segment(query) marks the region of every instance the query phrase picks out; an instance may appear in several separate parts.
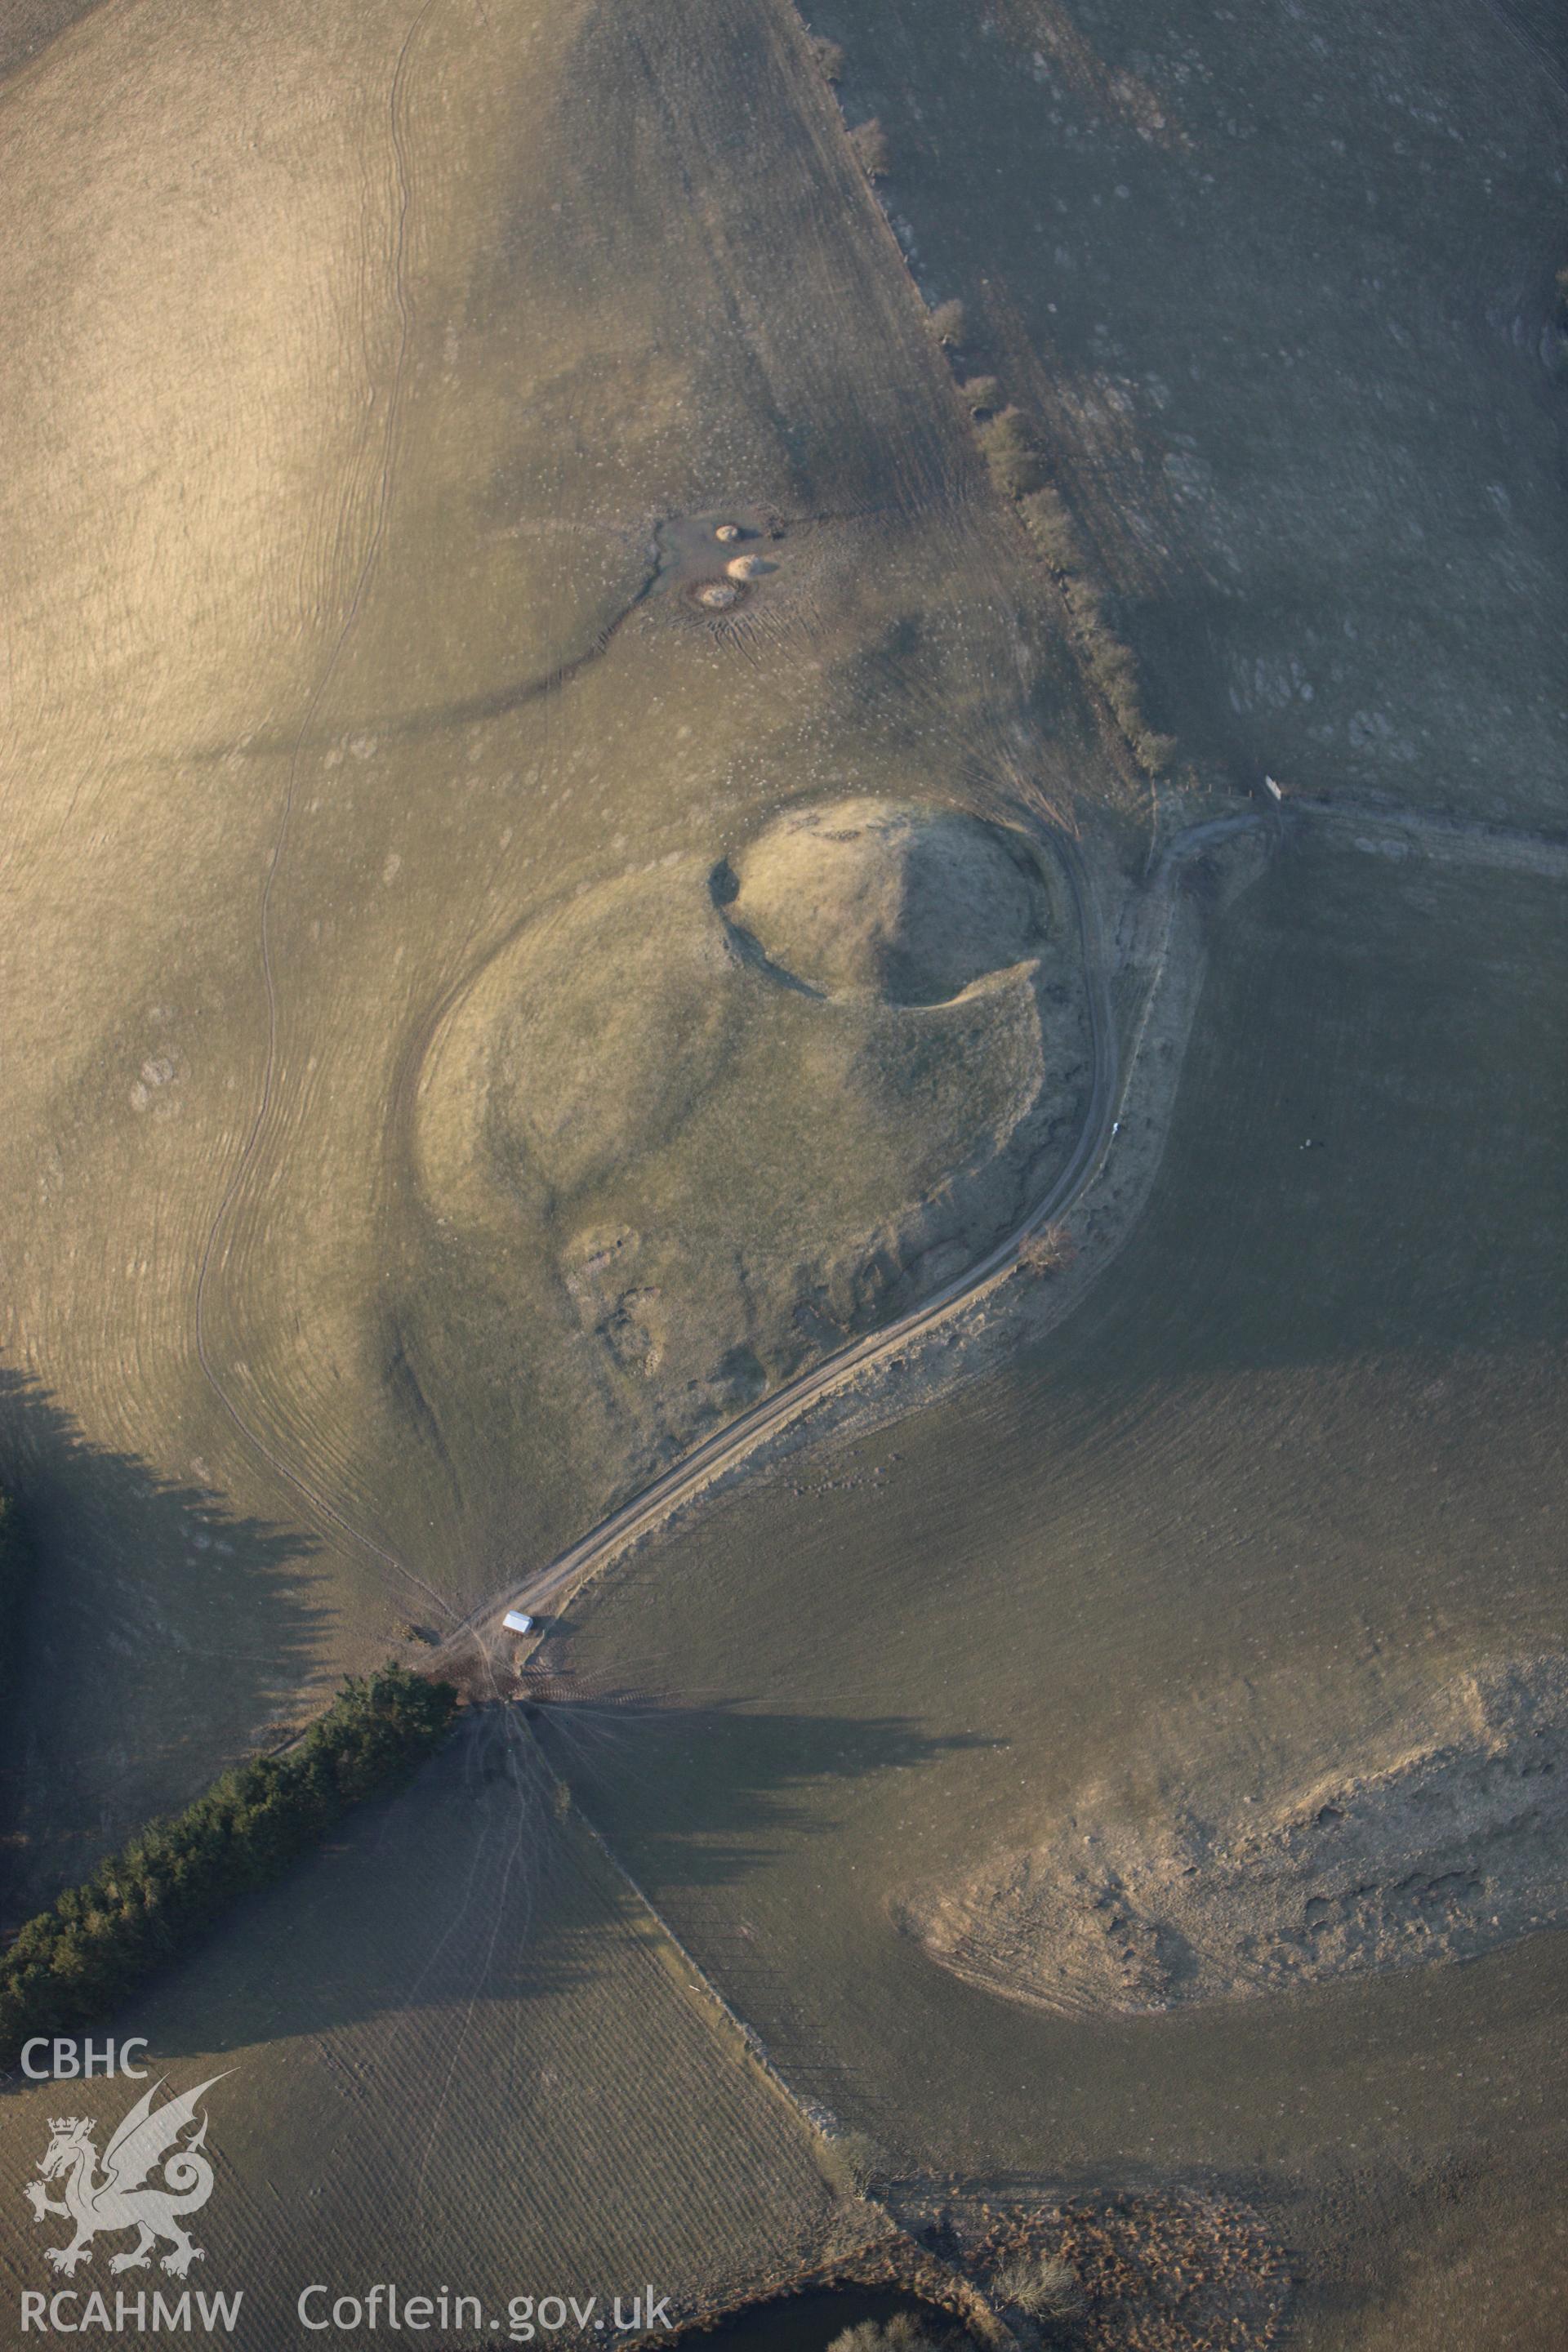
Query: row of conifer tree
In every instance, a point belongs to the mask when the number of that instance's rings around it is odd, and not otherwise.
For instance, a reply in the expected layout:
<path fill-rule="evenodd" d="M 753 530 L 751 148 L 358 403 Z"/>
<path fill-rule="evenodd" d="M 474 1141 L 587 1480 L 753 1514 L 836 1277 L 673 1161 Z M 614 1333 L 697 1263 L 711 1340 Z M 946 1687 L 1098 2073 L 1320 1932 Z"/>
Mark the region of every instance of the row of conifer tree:
<path fill-rule="evenodd" d="M 0 2067 L 13 2066 L 30 2036 L 61 2034 L 101 2021 L 152 1972 L 182 1953 L 240 1896 L 266 1885 L 332 1828 L 352 1807 L 402 1782 L 448 1733 L 457 1704 L 457 1692 L 394 1664 L 364 1678 L 351 1678 L 299 1743 L 283 1752 L 260 1755 L 231 1768 L 183 1812 L 153 1822 L 22 1927 L 0 1958 Z"/>

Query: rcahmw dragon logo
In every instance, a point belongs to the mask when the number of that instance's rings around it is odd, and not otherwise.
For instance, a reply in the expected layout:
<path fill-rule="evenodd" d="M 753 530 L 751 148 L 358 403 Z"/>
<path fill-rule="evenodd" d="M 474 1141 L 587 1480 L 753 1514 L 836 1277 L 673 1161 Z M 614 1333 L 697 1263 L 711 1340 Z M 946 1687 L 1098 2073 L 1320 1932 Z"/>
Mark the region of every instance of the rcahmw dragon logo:
<path fill-rule="evenodd" d="M 110 2267 L 114 2273 L 149 2265 L 154 2246 L 166 2240 L 173 2250 L 162 2257 L 162 2269 L 182 2277 L 205 2251 L 192 2243 L 184 2221 L 206 2204 L 214 2186 L 213 2166 L 204 2150 L 207 2118 L 183 2146 L 180 2137 L 196 2119 L 198 2102 L 221 2074 L 153 2109 L 153 2101 L 163 2084 L 158 2081 L 139 2099 L 116 2128 L 100 2165 L 92 2117 L 52 2118 L 50 2142 L 37 2167 L 43 2180 L 27 2183 L 24 2191 L 38 2221 L 59 2216 L 75 2225 L 70 2242 L 45 2250 L 50 2265 L 70 2276 L 91 2254 L 93 2239 L 100 2234 L 137 2231 L 136 2245 L 111 2257 Z M 49 2199 L 44 2182 L 63 2180 L 63 2199 Z"/>

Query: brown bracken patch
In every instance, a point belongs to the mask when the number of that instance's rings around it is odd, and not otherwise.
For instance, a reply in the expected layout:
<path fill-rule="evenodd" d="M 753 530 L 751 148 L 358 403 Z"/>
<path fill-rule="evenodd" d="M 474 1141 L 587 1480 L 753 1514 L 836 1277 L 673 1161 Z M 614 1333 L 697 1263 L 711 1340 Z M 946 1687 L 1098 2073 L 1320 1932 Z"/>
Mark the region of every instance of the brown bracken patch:
<path fill-rule="evenodd" d="M 1086 2352 L 1258 2352 L 1278 2341 L 1290 2282 L 1285 2259 L 1252 2210 L 1237 2200 L 1184 2192 L 1126 2192 L 1082 2197 L 1015 2224 L 995 2223 L 978 2254 L 987 2272 L 1024 2248 L 1053 2251 L 1071 2268 L 1085 2296 L 1085 2309 L 1073 2324 L 1069 2340 Z"/>

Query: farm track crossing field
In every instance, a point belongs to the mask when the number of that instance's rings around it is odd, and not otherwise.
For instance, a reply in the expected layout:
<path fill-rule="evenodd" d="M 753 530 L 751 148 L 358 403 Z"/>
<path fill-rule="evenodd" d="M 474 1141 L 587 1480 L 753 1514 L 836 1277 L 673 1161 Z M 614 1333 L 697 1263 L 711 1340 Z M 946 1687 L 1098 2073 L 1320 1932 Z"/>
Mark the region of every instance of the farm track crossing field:
<path fill-rule="evenodd" d="M 1214 959 L 1154 1206 L 1081 1312 L 1013 1369 L 875 1437 L 787 1462 L 585 1595 L 572 1652 L 597 1686 L 633 1673 L 670 1694 L 618 1757 L 560 1753 L 613 1843 L 764 2039 L 855 2087 L 895 2167 L 999 2179 L 1039 2167 L 1146 2178 L 1191 2168 L 1261 2182 L 1324 2267 L 1375 2268 L 1378 2232 L 1401 2229 L 1413 2263 L 1432 2221 L 1423 2177 L 1459 2147 L 1479 2166 L 1465 2208 L 1476 2245 L 1529 2207 L 1522 2168 L 1557 2162 L 1559 1937 L 1530 1938 L 1470 1967 L 1344 1983 L 1303 1999 L 1121 2021 L 1052 2017 L 953 1979 L 898 1922 L 910 1901 L 959 1885 L 1065 1824 L 1226 1818 L 1382 1741 L 1392 1755 L 1413 1712 L 1469 1664 L 1555 1647 L 1563 1250 L 1551 1212 L 1562 1133 L 1562 942 L 1554 886 L 1523 877 L 1347 855 L 1300 835 L 1236 910 Z M 1521 2290 L 1521 2326 L 1542 2326 L 1550 2277 Z M 1347 2101 L 1359 2116 L 1354 2153 L 1340 2146 Z"/>
<path fill-rule="evenodd" d="M 580 1233 L 546 1198 L 520 1198 L 501 1235 L 453 1215 L 418 1125 L 442 1027 L 510 941 L 550 941 L 575 905 L 737 852 L 784 804 L 856 792 L 961 804 L 1029 824 L 1116 806 L 1126 790 L 1100 751 L 1022 540 L 994 508 L 914 297 L 787 11 L 671 12 L 640 29 L 605 10 L 367 9 L 313 48 L 299 15 L 189 16 L 171 0 L 89 21 L 10 89 L 29 219 L 69 238 L 83 291 L 51 372 L 13 352 L 9 397 L 24 428 L 9 492 L 28 596 L 11 763 L 12 872 L 28 919 L 10 932 L 9 1412 L 55 1570 L 42 1591 L 20 1801 L 27 1899 L 295 1706 L 301 1683 L 374 1657 L 412 1621 L 442 1631 L 524 1558 L 550 1555 L 656 1462 L 773 1377 L 757 1335 L 771 1236 L 734 1236 L 761 1265 L 632 1278 L 714 1334 L 695 1395 L 638 1364 L 637 1313 L 573 1286 Z M 783 518 L 781 560 L 725 635 L 684 601 L 659 518 L 724 511 Z M 223 156 L 222 249 L 180 175 L 142 206 L 140 271 L 100 231 L 138 169 L 136 144 L 102 130 L 121 70 L 195 173 Z M 691 1175 L 644 1150 L 635 1119 L 619 1146 L 647 1225 L 682 1222 Z M 756 1061 L 749 1153 L 761 1173 L 791 1153 L 794 1094 Z M 104 452 L 80 512 L 38 502 L 60 428 Z M 154 443 L 175 453 L 182 489 L 129 488 Z M 600 976 L 596 1035 L 649 992 Z M 7 266 L 28 285 L 49 259 L 24 236 Z M 90 173 L 70 144 L 89 87 Z M 234 126 L 265 124 L 247 180 Z M 93 536 L 107 501 L 125 546 Z"/>
<path fill-rule="evenodd" d="M 281 2341 L 290 2279 L 435 2269 L 486 2297 L 666 2286 L 682 2314 L 742 2302 L 918 2227 L 952 2247 L 1070 2204 L 1089 2234 L 1263 2253 L 1199 2346 L 1275 2326 L 1286 2245 L 1300 2255 L 1295 2341 L 1318 2352 L 1556 2344 L 1563 2130 L 1560 1807 L 1514 1805 L 1560 1729 L 1563 1099 L 1561 94 L 1519 7 L 1101 8 L 1098 0 L 903 0 L 801 16 L 784 0 L 371 0 L 347 13 L 236 0 L 25 1 L 0 38 L 5 349 L 5 1083 L 0 1143 L 0 1483 L 20 1494 L 31 1558 L 0 1775 L 11 1917 L 390 1647 L 427 1657 L 716 1432 L 974 1266 L 1115 1143 L 1108 1190 L 1149 1207 L 1101 1275 L 1089 1202 L 1079 1273 L 995 1284 L 902 1381 L 754 1466 L 570 1601 L 538 1727 L 574 1811 L 518 1720 L 479 1706 L 450 1752 L 113 2021 L 216 2092 L 212 2280 L 247 2278 L 255 2352 Z M 1177 740 L 1152 784 L 1082 676 L 1062 591 L 984 447 L 1049 478 L 1152 730 Z M 51 2090 L 7 2095 L 0 2273 L 35 2277 L 40 2247 L 19 2196 Z M 1202 1904 L 1171 1889 L 1194 1853 L 1216 1858 Z M 1420 1830 L 1429 1799 L 1464 1815 L 1459 1841 Z M 1237 797 L 1282 775 L 1295 812 Z M 921 299 L 963 306 L 944 345 Z M 833 91 L 811 35 L 844 44 Z"/>
<path fill-rule="evenodd" d="M 12 1916 L 415 1625 L 438 1634 L 510 1570 L 591 1525 L 637 1471 L 646 1383 L 584 1337 L 546 1203 L 531 1202 L 500 1248 L 458 1230 L 419 1157 L 437 1041 L 500 951 L 565 935 L 572 909 L 695 864 L 711 875 L 794 804 L 849 797 L 959 809 L 1030 846 L 1048 899 L 1052 830 L 1071 823 L 1135 866 L 1148 811 L 1097 737 L 1042 577 L 988 488 L 915 297 L 787 9 L 372 5 L 347 19 L 142 0 L 93 15 L 5 90 L 14 219 L 6 284 L 54 337 L 6 352 L 15 719 L 5 740 L 7 1097 L 4 1175 L 5 1472 L 23 1488 L 38 1560 L 25 1634 L 28 1695 L 5 1753 Z M 820 2147 L 589 1839 L 549 1825 L 478 1733 L 451 1762 L 170 1976 L 142 2021 L 170 2062 L 233 2063 L 219 2133 L 233 2162 L 229 2274 L 260 2275 L 255 2341 L 272 2347 L 287 2261 L 384 2276 L 391 2243 L 534 2291 L 668 2282 L 679 2307 L 742 2299 L 885 2224 L 824 2184 Z M 721 625 L 691 603 L 693 547 L 732 512 L 774 558 Z M 6 2161 L 30 2170 L 32 2097 L 16 2097 Z M 763 1085 L 747 1148 L 788 1155 Z M 40 2262 L 7 2196 L 7 2271 Z M 1049 975 L 1070 1034 L 1074 972 Z"/>

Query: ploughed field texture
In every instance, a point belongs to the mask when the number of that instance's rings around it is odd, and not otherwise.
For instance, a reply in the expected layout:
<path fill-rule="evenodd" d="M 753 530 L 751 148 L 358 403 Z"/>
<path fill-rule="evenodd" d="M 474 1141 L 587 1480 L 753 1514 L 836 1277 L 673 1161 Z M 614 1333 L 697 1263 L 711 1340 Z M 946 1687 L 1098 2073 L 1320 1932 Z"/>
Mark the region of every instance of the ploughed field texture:
<path fill-rule="evenodd" d="M 1562 303 L 1563 131 L 1568 87 L 1560 14 L 1529 0 L 1440 0 L 1416 10 L 1329 0 L 1250 10 L 1191 0 L 818 0 L 811 20 L 843 46 L 846 110 L 879 120 L 889 155 L 883 196 L 928 299 L 965 306 L 959 366 L 1037 420 L 1049 474 L 1097 556 L 1120 630 L 1140 657 L 1146 710 L 1215 780 L 1271 772 L 1301 789 L 1370 792 L 1529 824 L 1563 822 L 1561 646 L 1568 617 L 1561 544 L 1561 436 L 1568 388 Z"/>
<path fill-rule="evenodd" d="M 1258 779 L 1536 828 L 1561 823 L 1561 110 L 1516 18 L 1476 6 L 1119 9 L 1002 0 L 846 8 L 838 100 L 785 1 L 132 5 L 98 9 L 11 72 L 69 9 L 18 13 L 0 89 L 6 457 L 5 1088 L 0 1142 L 0 1481 L 21 1492 L 27 1538 L 1 1788 L 13 1916 L 388 1646 L 445 1631 L 728 1417 L 982 1255 L 1065 1166 L 1096 1093 L 1080 877 L 1113 905 L 1182 802 L 1118 751 L 1071 654 L 1058 586 L 983 464 L 955 375 L 1025 407 L 1161 730 L 1210 789 Z M 881 2223 L 824 2176 L 822 2140 L 703 1988 L 710 1977 L 805 2102 L 872 2138 L 892 2210 L 924 2224 L 955 2176 L 981 2212 L 1108 2200 L 1086 2243 L 1282 2244 L 1301 2251 L 1295 2326 L 1314 2352 L 1555 2343 L 1563 2294 L 1561 1582 L 1563 922 L 1547 874 L 1331 846 L 1302 819 L 1255 890 L 1225 912 L 1148 1213 L 1067 1323 L 897 1426 L 801 1449 L 580 1596 L 543 1733 L 586 1818 L 564 1810 L 511 1716 L 479 1717 L 429 1775 L 245 1913 L 118 2021 L 215 2089 L 211 2283 L 248 2273 L 251 2340 L 270 2352 L 305 2274 L 583 2293 L 651 2281 L 685 2312 L 774 2285 Z M 4 2267 L 36 2276 L 40 2239 L 15 2193 L 0 2198 Z M 14 2100 L 13 2190 L 39 2149 L 48 2087 Z M 889 168 L 870 191 L 838 103 L 882 121 Z M 1212 2260 L 1209 2342 L 1251 2325 Z M 915 291 L 967 311 L 944 352 Z"/>
<path fill-rule="evenodd" d="M 33 322 L 3 355 L 14 718 L 4 746 L 9 834 L 0 1472 L 25 1486 L 40 1565 L 26 1629 L 26 1698 L 6 1759 L 17 1912 L 353 1668 L 464 1612 L 561 1549 L 705 1431 L 942 1284 L 1015 1226 L 1074 1148 L 1091 1084 L 1080 917 L 1058 845 L 1086 825 L 1140 857 L 1142 799 L 1102 752 L 1043 577 L 988 485 L 942 360 L 795 17 L 784 6 L 660 10 L 366 6 L 348 17 L 141 0 L 90 15 L 5 85 L 9 310 Z"/>
<path fill-rule="evenodd" d="M 300 2290 L 318 2280 L 360 2298 L 373 2281 L 396 2279 L 403 2294 L 477 2295 L 488 2318 L 505 2314 L 513 2297 L 668 2294 L 677 2319 L 707 2294 L 737 2301 L 832 2249 L 839 2225 L 810 2131 L 755 2067 L 647 1912 L 581 1826 L 554 1807 L 527 1733 L 494 1716 L 471 1720 L 411 1790 L 353 1818 L 332 1847 L 258 1900 L 115 2021 L 121 2032 L 147 2034 L 158 2071 L 181 2089 L 218 2077 L 204 2102 L 218 2183 L 189 2227 L 205 2257 L 183 2282 L 153 2269 L 114 2278 L 107 2265 L 132 2241 L 105 2235 L 73 2282 L 55 2278 L 42 2258 L 60 2227 L 37 2228 L 22 2195 L 62 2105 L 100 2119 L 99 2150 L 137 2089 L 124 2081 L 19 2085 L 8 2098 L 0 2182 L 0 2263 L 9 2285 L 75 2286 L 80 2317 L 88 2294 L 163 2290 L 244 2291 L 233 2343 L 248 2352 L 313 2340 L 296 2316 Z M 168 2335 L 130 2320 L 116 2340 L 151 2348 Z"/>
<path fill-rule="evenodd" d="M 1503 2307 L 1525 2344 L 1554 2340 L 1562 2140 L 1564 1885 L 1561 1566 L 1563 1254 L 1556 1192 L 1563 1119 L 1563 936 L 1556 885 L 1543 878 L 1333 849 L 1299 833 L 1215 941 L 1168 1148 L 1146 1219 L 1079 1313 L 1010 1368 L 897 1425 L 794 1456 L 584 1597 L 574 1649 L 584 1684 L 666 1692 L 614 1745 L 574 1737 L 568 1707 L 549 1732 L 594 1819 L 784 2065 L 880 2139 L 895 2177 L 1201 2179 L 1244 2187 L 1302 2257 L 1312 2345 L 1443 2344 L 1490 2326 L 1490 2246 L 1518 2246 Z M 1445 2292 L 1405 2290 L 1441 2259 Z M 1411 2333 L 1379 2336 L 1386 2306 Z"/>
<path fill-rule="evenodd" d="M 572 1539 L 690 1437 L 945 1279 L 1011 1227 L 1074 1145 L 1090 1087 L 1080 917 L 1060 844 L 1077 831 L 1138 863 L 1145 800 L 1103 751 L 1043 580 L 988 485 L 940 353 L 789 8 L 368 5 L 350 12 L 143 0 L 91 13 L 2 89 L 5 312 L 28 323 L 0 352 L 11 710 L 5 736 L 6 1117 L 0 1140 L 0 1483 L 21 1489 L 30 1542 L 4 1752 L 5 1916 L 21 1916 L 258 1738 L 306 1717 L 340 1672 L 415 1646 Z M 879 2223 L 823 2177 L 820 2146 L 589 1835 L 529 1778 L 525 1733 L 479 1729 L 411 1790 L 236 1919 L 121 2020 L 188 2083 L 226 2070 L 208 2108 L 221 2165 L 202 2284 L 245 2284 L 249 2341 L 272 2352 L 309 2278 L 538 2294 L 668 2288 L 681 2313 L 766 2291 Z M 37 2277 L 45 2235 L 5 2191 L 3 2267 Z M 13 2189 L 37 2158 L 49 2087 L 14 2101 Z"/>

